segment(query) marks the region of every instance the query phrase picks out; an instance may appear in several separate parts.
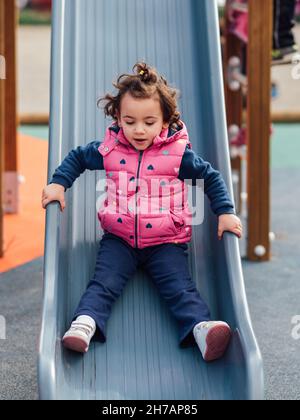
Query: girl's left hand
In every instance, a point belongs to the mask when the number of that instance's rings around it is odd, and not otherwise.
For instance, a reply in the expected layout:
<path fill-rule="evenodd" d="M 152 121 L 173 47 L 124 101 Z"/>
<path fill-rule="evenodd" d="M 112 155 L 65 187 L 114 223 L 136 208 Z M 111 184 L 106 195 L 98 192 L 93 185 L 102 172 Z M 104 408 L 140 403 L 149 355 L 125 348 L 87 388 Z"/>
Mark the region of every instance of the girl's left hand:
<path fill-rule="evenodd" d="M 219 215 L 218 232 L 218 239 L 221 240 L 225 231 L 231 232 L 235 234 L 238 238 L 242 238 L 243 230 L 242 224 L 240 219 L 236 216 L 232 214 L 225 214 L 220 216 Z"/>

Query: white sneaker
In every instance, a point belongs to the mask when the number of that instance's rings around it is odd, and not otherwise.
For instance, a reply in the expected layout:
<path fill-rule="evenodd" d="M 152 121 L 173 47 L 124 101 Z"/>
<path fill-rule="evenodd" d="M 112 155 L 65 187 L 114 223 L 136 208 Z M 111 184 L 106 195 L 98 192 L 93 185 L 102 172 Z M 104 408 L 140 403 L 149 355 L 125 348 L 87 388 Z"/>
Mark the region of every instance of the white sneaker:
<path fill-rule="evenodd" d="M 193 330 L 194 337 L 197 344 L 202 354 L 204 360 L 208 362 L 221 358 L 226 350 L 230 340 L 231 336 L 231 330 L 228 324 L 224 322 L 220 321 L 208 321 L 206 322 L 202 322 L 196 325 Z"/>
<path fill-rule="evenodd" d="M 62 339 L 62 342 L 65 347 L 71 350 L 82 353 L 86 353 L 88 350 L 90 342 L 95 333 L 96 329 L 96 325 L 95 321 L 91 317 L 83 315 L 84 316 L 79 316 L 76 320 L 72 322 L 70 329 L 67 331 Z"/>

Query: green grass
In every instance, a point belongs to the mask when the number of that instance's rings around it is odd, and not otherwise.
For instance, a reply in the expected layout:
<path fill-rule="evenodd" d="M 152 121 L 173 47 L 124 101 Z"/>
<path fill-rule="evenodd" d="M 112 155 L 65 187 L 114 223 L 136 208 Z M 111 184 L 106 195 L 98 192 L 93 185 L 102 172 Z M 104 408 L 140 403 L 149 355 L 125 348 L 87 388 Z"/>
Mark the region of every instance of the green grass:
<path fill-rule="evenodd" d="M 44 12 L 34 10 L 27 8 L 20 12 L 20 17 L 19 21 L 20 25 L 50 25 L 51 23 L 51 12 L 49 11 L 42 11 Z"/>

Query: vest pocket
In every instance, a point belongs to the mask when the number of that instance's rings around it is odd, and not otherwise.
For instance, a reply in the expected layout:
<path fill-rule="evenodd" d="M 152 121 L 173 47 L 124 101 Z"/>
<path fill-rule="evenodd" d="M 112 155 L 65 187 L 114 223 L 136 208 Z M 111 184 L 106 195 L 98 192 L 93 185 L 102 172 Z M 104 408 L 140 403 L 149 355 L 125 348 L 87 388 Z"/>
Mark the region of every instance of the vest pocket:
<path fill-rule="evenodd" d="M 141 237 L 147 239 L 168 238 L 172 238 L 177 235 L 178 231 L 176 229 L 172 218 L 170 214 L 171 213 L 167 213 L 163 215 L 139 215 L 139 223 L 140 231 L 139 233 Z"/>
<path fill-rule="evenodd" d="M 174 232 L 177 234 L 180 232 L 185 225 L 184 219 L 183 216 L 177 213 L 176 213 L 172 210 L 170 210 L 170 218 L 174 228 Z"/>

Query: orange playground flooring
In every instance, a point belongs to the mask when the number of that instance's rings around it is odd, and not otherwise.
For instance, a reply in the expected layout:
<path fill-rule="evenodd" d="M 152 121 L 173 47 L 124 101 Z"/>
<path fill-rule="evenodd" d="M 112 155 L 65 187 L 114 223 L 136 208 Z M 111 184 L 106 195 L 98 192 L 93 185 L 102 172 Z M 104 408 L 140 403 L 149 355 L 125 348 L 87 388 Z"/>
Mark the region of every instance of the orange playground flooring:
<path fill-rule="evenodd" d="M 41 198 L 42 190 L 47 181 L 47 168 L 48 142 L 18 133 L 18 173 L 25 178 L 24 183 L 19 183 L 19 204 L 20 212 L 16 215 L 4 215 L 4 257 L 0 259 L 0 273 L 13 269 L 43 255 L 44 249 L 45 211 L 41 206 Z"/>

